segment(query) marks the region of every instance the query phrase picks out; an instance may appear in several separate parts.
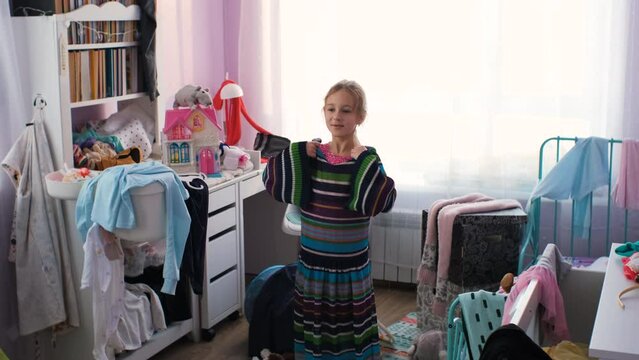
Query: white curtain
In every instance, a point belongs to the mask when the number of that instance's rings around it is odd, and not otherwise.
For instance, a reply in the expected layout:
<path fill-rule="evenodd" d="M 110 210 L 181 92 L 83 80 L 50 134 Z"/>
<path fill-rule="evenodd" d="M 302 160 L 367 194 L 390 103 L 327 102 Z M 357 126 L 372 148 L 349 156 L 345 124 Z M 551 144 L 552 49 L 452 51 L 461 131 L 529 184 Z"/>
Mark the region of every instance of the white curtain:
<path fill-rule="evenodd" d="M 321 110 L 325 93 L 332 84 L 344 78 L 358 81 L 366 90 L 368 98 L 368 119 L 358 131 L 360 140 L 377 148 L 388 172 L 398 183 L 399 195 L 395 210 L 412 212 L 422 209 L 434 199 L 478 191 L 497 197 L 509 197 L 525 200 L 535 184 L 539 146 L 544 139 L 557 135 L 574 136 L 637 137 L 637 127 L 632 120 L 638 102 L 626 95 L 635 88 L 626 72 L 638 73 L 627 61 L 635 5 L 629 1 L 568 0 L 514 1 L 509 0 L 395 1 L 347 0 L 303 1 L 285 0 L 266 2 L 244 0 L 240 8 L 239 23 L 238 80 L 247 90 L 247 106 L 265 126 L 294 140 L 331 137 L 324 125 Z"/>
<path fill-rule="evenodd" d="M 14 188 L 5 172 L 0 170 L 0 203 L 4 205 L 0 206 L 0 293 L 4 294 L 0 299 L 0 346 L 10 358 L 21 358 L 17 355 L 28 357 L 31 350 L 28 338 L 18 338 L 15 274 L 14 267 L 7 259 L 10 237 L 10 231 L 15 193 Z M 3 159 L 19 135 L 30 118 L 27 112 L 29 99 L 23 99 L 20 80 L 18 76 L 18 70 L 13 33 L 11 26 L 8 2 L 4 1 L 0 3 L 0 48 L 4 49 L 0 53 L 0 117 L 2 124 L 2 131 L 0 131 L 0 159 Z"/>

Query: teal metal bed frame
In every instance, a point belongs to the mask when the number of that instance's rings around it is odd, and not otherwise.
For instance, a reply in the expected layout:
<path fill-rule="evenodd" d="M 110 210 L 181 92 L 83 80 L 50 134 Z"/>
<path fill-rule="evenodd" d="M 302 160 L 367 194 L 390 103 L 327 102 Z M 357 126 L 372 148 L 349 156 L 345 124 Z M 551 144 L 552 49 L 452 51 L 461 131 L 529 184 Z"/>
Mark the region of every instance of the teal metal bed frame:
<path fill-rule="evenodd" d="M 468 357 L 468 348 L 463 321 L 460 315 L 459 296 L 451 304 L 448 309 L 447 360 L 457 360 Z M 565 153 L 576 144 L 578 137 L 558 137 L 547 138 L 540 146 L 539 155 L 538 181 L 541 181 L 545 173 L 558 162 Z M 541 203 L 542 199 L 538 198 L 534 201 L 539 202 L 536 207 L 537 213 L 535 218 L 539 223 L 534 224 L 533 230 L 528 238 L 523 239 L 519 259 L 519 273 L 536 263 L 539 254 L 541 231 L 540 227 L 542 210 Z M 623 142 L 619 140 L 610 138 L 608 142 L 609 157 L 607 203 L 606 210 L 605 247 L 602 252 L 606 255 L 611 246 L 612 202 L 613 159 L 615 147 Z M 573 217 L 575 202 L 571 200 L 547 200 L 552 201 L 550 205 L 554 212 L 552 216 L 552 243 L 557 244 L 559 237 L 558 227 L 560 222 L 559 209 L 562 202 L 572 202 L 571 225 L 575 224 Z M 571 226 L 570 235 L 570 249 L 561 249 L 562 253 L 571 257 L 575 257 L 575 236 Z M 628 238 L 628 210 L 623 210 L 623 235 L 624 243 Z M 592 231 L 588 231 L 587 248 L 588 258 L 592 253 Z M 556 146 L 554 156 L 547 154 L 549 144 Z M 554 161 L 550 164 L 544 162 L 546 156 L 554 157 Z M 570 147 L 564 147 L 563 153 L 561 149 L 564 144 Z M 591 221 L 593 212 L 591 207 Z M 589 196 L 593 197 L 592 192 Z"/>
<path fill-rule="evenodd" d="M 518 274 L 527 268 L 534 264 L 539 254 L 540 224 L 534 224 L 533 230 L 528 238 L 523 239 L 519 260 Z M 604 253 L 606 253 L 610 247 L 611 221 L 611 211 L 612 199 L 611 194 L 612 188 L 613 166 L 613 158 L 615 146 L 622 143 L 622 140 L 612 138 L 608 140 L 609 146 L 609 159 L 608 180 L 606 218 L 606 235 Z M 560 161 L 562 155 L 560 150 L 562 144 L 570 144 L 574 146 L 578 139 L 577 137 L 558 137 L 547 138 L 540 146 L 539 155 L 538 182 L 542 180 L 545 168 L 549 164 L 544 164 L 546 145 L 554 143 L 556 147 L 553 166 Z M 575 203 L 573 200 L 551 200 L 554 202 L 553 229 L 553 237 L 552 242 L 556 244 L 558 239 L 559 206 L 562 201 L 571 201 L 573 210 Z M 575 235 L 571 230 L 570 241 L 570 249 L 561 249 L 563 253 L 574 258 L 575 255 L 574 251 Z M 627 239 L 628 231 L 628 210 L 624 210 L 624 214 L 624 243 Z M 592 235 L 590 230 L 587 240 L 587 247 L 588 257 L 591 257 L 592 239 Z M 542 198 L 533 200 L 538 203 L 536 217 L 537 221 L 541 221 L 541 204 Z M 571 214 L 571 224 L 574 224 L 574 218 Z M 592 192 L 589 196 L 592 198 Z"/>

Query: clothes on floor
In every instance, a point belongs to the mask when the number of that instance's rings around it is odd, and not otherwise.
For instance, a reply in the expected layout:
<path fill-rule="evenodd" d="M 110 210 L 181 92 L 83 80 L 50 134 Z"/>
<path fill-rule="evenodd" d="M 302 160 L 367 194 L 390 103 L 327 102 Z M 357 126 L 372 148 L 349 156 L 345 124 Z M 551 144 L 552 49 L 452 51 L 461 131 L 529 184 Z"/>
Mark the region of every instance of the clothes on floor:
<path fill-rule="evenodd" d="M 544 347 L 543 350 L 549 355 L 552 360 L 586 360 L 595 359 L 588 356 L 588 345 L 580 343 L 575 343 L 568 341 L 563 341 L 558 344 L 554 346 L 550 347 Z"/>
<path fill-rule="evenodd" d="M 386 175 L 380 160 L 374 149 L 369 148 L 356 159 L 336 164 L 330 163 L 320 147 L 316 159 L 309 158 L 306 153 L 306 142 L 295 143 L 278 155 L 270 159 L 263 174 L 263 179 L 266 189 L 276 200 L 297 205 L 301 210 L 301 233 L 297 272 L 295 278 L 294 328 L 295 340 L 294 348 L 297 359 L 379 359 L 381 356 L 368 245 L 368 236 L 370 217 L 392 208 L 396 194 L 393 180 Z"/>

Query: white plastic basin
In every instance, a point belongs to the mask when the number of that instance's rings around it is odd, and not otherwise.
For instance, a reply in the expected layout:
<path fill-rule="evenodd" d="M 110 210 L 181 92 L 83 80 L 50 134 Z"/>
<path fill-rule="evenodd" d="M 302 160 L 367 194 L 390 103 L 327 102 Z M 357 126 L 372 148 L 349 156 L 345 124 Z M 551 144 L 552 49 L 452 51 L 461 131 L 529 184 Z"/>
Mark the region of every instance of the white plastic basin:
<path fill-rule="evenodd" d="M 55 171 L 45 175 L 45 180 L 47 192 L 51 197 L 63 200 L 76 200 L 85 181 L 89 179 L 88 177 L 86 180 L 75 182 L 63 182 L 63 174 L 59 171 Z M 99 171 L 91 171 L 92 177 L 96 176 Z"/>
<path fill-rule="evenodd" d="M 133 229 L 115 229 L 114 234 L 121 238 L 129 241 L 140 242 L 163 240 L 166 236 L 166 209 L 164 187 L 158 182 L 154 182 L 142 187 L 136 188 L 130 190 L 131 198 L 134 210 L 136 222 L 136 227 Z"/>

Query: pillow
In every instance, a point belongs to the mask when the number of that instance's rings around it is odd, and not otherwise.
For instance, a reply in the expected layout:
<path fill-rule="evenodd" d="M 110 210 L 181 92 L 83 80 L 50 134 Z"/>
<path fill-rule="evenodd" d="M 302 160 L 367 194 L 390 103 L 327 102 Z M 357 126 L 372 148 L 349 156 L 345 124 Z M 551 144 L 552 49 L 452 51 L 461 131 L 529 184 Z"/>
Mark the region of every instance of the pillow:
<path fill-rule="evenodd" d="M 153 118 L 147 114 L 141 106 L 137 103 L 133 103 L 118 112 L 111 114 L 106 120 L 95 120 L 89 121 L 90 125 L 96 132 L 109 135 L 114 134 L 125 126 L 134 119 L 139 119 L 147 135 L 147 137 L 152 143 L 154 140 L 154 136 L 155 122 Z"/>
<path fill-rule="evenodd" d="M 133 119 L 127 124 L 112 134 L 119 138 L 123 148 L 127 149 L 132 147 L 137 146 L 142 150 L 144 159 L 147 159 L 151 154 L 152 150 L 152 146 L 140 119 Z"/>

